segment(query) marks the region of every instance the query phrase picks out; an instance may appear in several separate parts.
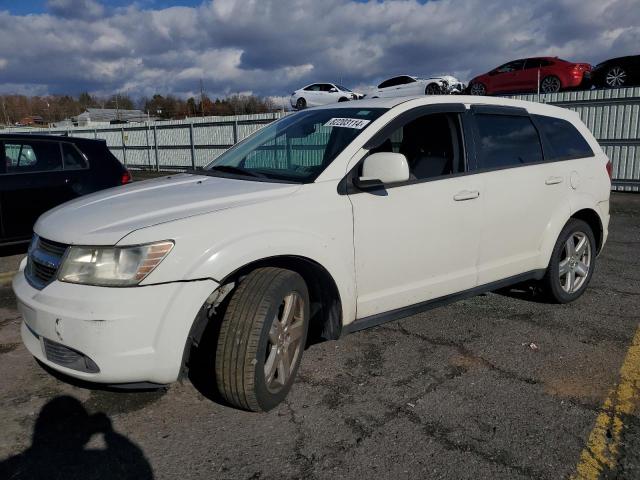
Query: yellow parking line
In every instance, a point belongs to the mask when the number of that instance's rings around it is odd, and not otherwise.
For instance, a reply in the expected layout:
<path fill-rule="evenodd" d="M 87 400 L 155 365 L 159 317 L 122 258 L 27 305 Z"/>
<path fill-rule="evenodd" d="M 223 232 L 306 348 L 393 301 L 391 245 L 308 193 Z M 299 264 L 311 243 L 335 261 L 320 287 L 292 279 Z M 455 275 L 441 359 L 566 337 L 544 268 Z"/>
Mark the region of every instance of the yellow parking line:
<path fill-rule="evenodd" d="M 636 332 L 631 346 L 628 351 L 620 371 L 620 379 L 618 385 L 610 391 L 597 418 L 586 447 L 582 451 L 575 472 L 570 478 L 574 480 L 597 480 L 605 469 L 612 470 L 617 464 L 620 445 L 624 428 L 623 418 L 628 415 L 632 415 L 637 407 L 639 397 L 640 381 L 640 326 Z"/>
<path fill-rule="evenodd" d="M 6 272 L 0 273 L 0 286 L 4 286 L 10 284 L 12 280 L 13 276 L 18 272 L 12 271 L 14 272 Z"/>

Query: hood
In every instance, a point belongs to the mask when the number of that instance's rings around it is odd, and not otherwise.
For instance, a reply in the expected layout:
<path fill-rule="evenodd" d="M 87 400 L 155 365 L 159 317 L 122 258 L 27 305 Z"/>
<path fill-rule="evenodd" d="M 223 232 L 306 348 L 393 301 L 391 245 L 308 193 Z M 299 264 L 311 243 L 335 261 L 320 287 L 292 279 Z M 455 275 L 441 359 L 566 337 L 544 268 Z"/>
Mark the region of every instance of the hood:
<path fill-rule="evenodd" d="M 48 211 L 39 218 L 34 228 L 35 232 L 42 237 L 65 244 L 102 245 L 113 245 L 132 231 L 170 221 L 263 201 L 290 194 L 301 187 L 297 184 L 284 184 L 185 174 L 134 183 L 84 196 Z"/>

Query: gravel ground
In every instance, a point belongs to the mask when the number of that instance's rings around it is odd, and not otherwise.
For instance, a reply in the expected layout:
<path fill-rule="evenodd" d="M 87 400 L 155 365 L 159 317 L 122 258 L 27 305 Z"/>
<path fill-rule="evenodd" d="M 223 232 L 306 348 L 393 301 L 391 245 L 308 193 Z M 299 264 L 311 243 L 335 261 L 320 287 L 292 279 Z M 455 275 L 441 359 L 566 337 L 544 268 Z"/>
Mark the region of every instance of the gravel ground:
<path fill-rule="evenodd" d="M 638 399 L 640 356 L 632 346 L 640 318 L 640 195 L 613 194 L 609 242 L 600 257 L 590 288 L 576 303 L 561 306 L 546 304 L 529 290 L 515 290 L 488 294 L 307 348 L 297 382 L 285 403 L 267 414 L 246 413 L 209 401 L 188 382 L 155 392 L 121 393 L 82 389 L 62 382 L 41 369 L 18 339 L 20 319 L 10 287 L 0 287 L 0 478 L 91 478 L 334 479 L 338 478 L 549 479 L 566 478 L 582 468 L 603 478 L 640 479 L 640 425 Z M 584 454 L 595 453 L 608 448 L 609 456 L 585 467 Z M 0 272 L 15 269 L 20 255 L 0 259 Z M 598 429 L 610 414 L 616 418 Z"/>

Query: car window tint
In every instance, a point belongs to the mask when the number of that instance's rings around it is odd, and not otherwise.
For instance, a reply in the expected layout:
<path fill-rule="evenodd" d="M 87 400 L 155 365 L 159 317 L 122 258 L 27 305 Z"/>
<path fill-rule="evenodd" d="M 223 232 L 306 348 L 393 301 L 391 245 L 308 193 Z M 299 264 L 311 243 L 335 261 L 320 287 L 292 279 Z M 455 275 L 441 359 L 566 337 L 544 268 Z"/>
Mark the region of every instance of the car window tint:
<path fill-rule="evenodd" d="M 413 78 L 408 76 L 403 76 L 401 81 L 400 84 L 407 84 L 416 82 L 417 81 Z"/>
<path fill-rule="evenodd" d="M 309 86 L 304 89 L 306 91 L 318 91 L 320 88 L 318 84 L 314 84 Z"/>
<path fill-rule="evenodd" d="M 569 122 L 561 119 L 545 116 L 536 116 L 535 118 L 538 125 L 549 144 L 550 152 L 545 151 L 545 160 L 559 160 L 569 158 L 590 157 L 594 155 L 592 150 L 588 143 L 575 127 Z"/>
<path fill-rule="evenodd" d="M 385 88 L 397 85 L 398 83 L 399 85 L 399 77 L 394 77 L 392 78 L 387 80 L 381 83 L 378 87 L 379 88 Z"/>
<path fill-rule="evenodd" d="M 479 169 L 507 167 L 542 161 L 543 157 L 539 136 L 529 116 L 518 116 L 483 114 L 475 114 L 478 136 L 478 165 Z"/>
<path fill-rule="evenodd" d="M 55 142 L 27 141 L 13 141 L 4 144 L 4 149 L 7 173 L 23 173 L 41 171 L 62 170 L 62 164 L 59 143 Z"/>
<path fill-rule="evenodd" d="M 515 71 L 520 70 L 523 68 L 525 60 L 519 60 L 511 62 L 510 62 L 500 67 L 496 70 L 500 73 L 506 73 Z"/>
<path fill-rule="evenodd" d="M 464 171 L 463 151 L 458 118 L 457 114 L 449 114 L 441 113 L 422 116 L 408 123 L 396 130 L 376 148 L 372 149 L 369 153 L 388 152 L 400 153 L 404 154 L 409 165 L 411 180 L 420 180 L 438 177 Z"/>
<path fill-rule="evenodd" d="M 329 84 L 321 84 L 320 86 L 320 90 L 324 92 L 330 92 L 334 87 L 333 85 Z"/>
<path fill-rule="evenodd" d="M 64 169 L 84 169 L 88 167 L 87 161 L 82 154 L 78 151 L 76 147 L 71 144 L 66 143 L 62 143 L 62 151 L 63 157 Z"/>

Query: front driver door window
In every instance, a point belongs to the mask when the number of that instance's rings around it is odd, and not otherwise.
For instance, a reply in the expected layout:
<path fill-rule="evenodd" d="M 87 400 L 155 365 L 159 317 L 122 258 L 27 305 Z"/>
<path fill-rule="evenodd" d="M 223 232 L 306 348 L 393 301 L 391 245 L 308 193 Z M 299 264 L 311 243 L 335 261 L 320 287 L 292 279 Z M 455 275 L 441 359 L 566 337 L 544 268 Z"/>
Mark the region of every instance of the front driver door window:
<path fill-rule="evenodd" d="M 406 154 L 413 178 L 405 184 L 387 187 L 383 192 L 358 192 L 350 194 L 353 210 L 357 290 L 357 317 L 362 318 L 476 287 L 476 260 L 482 215 L 479 180 L 475 175 L 456 175 L 465 170 L 465 157 L 458 113 L 435 113 L 421 116 L 399 128 L 369 152 L 390 151 Z M 479 192 L 475 198 L 472 192 Z"/>

